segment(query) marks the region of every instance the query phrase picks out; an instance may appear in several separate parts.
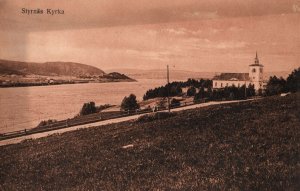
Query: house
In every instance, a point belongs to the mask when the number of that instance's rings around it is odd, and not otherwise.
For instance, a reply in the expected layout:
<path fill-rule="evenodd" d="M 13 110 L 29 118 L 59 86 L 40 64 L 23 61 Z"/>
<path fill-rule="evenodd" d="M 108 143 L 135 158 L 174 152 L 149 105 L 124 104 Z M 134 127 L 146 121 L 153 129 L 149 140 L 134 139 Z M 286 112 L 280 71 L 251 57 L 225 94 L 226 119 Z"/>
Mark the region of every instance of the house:
<path fill-rule="evenodd" d="M 240 87 L 246 84 L 247 88 L 250 84 L 255 86 L 254 87 L 257 92 L 264 89 L 265 83 L 263 80 L 263 65 L 259 63 L 259 61 L 257 53 L 255 58 L 254 63 L 249 65 L 249 73 L 221 73 L 220 75 L 216 75 L 213 79 L 213 89 L 219 89 L 224 88 L 230 86 Z"/>

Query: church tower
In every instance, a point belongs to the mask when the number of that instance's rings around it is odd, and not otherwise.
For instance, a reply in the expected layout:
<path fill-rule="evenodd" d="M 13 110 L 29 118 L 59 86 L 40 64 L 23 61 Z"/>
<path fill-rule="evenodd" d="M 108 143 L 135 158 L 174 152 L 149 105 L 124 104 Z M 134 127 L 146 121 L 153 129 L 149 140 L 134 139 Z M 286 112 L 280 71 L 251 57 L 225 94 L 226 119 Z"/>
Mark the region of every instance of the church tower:
<path fill-rule="evenodd" d="M 264 88 L 262 87 L 263 79 L 263 64 L 262 66 L 259 62 L 258 56 L 256 51 L 256 58 L 255 56 L 254 64 L 249 65 L 249 76 L 251 84 L 255 84 L 254 85 L 255 90 L 258 90 Z"/>

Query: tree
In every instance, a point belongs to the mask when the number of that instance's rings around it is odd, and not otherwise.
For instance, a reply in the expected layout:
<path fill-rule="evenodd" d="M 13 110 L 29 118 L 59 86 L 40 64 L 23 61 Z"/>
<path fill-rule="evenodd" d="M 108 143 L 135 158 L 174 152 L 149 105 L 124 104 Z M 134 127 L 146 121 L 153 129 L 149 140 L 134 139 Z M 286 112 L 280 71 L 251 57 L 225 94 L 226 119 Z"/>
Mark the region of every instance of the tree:
<path fill-rule="evenodd" d="M 213 81 L 211 80 L 204 80 L 202 84 L 202 87 L 207 88 L 212 88 L 213 84 Z"/>
<path fill-rule="evenodd" d="M 244 97 L 249 95 L 246 95 L 245 94 L 245 89 L 246 85 L 245 84 L 240 87 L 238 87 L 237 98 L 240 99 L 246 99 L 246 97 Z M 247 94 L 247 88 L 246 90 L 246 94 Z"/>
<path fill-rule="evenodd" d="M 169 92 L 169 96 L 177 96 L 181 94 L 182 92 L 182 88 L 178 85 L 170 85 L 169 88 L 170 86 Z M 167 86 L 166 88 L 168 88 Z"/>
<path fill-rule="evenodd" d="M 211 99 L 213 95 L 213 91 L 212 87 L 208 87 L 207 90 L 206 94 L 207 92 L 207 98 Z"/>
<path fill-rule="evenodd" d="M 289 91 L 287 90 L 286 81 L 282 78 L 283 77 L 279 78 L 275 76 L 272 77 L 271 76 L 267 84 L 266 89 L 266 95 L 270 96 L 272 95 L 276 95 L 281 93 Z"/>
<path fill-rule="evenodd" d="M 254 85 L 250 84 L 249 85 L 247 89 L 246 88 L 247 94 L 247 96 L 250 97 L 255 96 L 255 90 Z"/>
<path fill-rule="evenodd" d="M 198 102 L 205 97 L 205 92 L 203 87 L 199 89 L 199 92 L 194 95 L 194 102 Z"/>
<path fill-rule="evenodd" d="M 288 76 L 286 84 L 287 86 L 288 91 L 295 92 L 296 92 L 300 90 L 300 67 L 297 69 L 296 69 Z"/>
<path fill-rule="evenodd" d="M 139 104 L 137 103 L 136 96 L 134 94 L 130 94 L 129 97 L 126 97 L 126 95 L 122 101 L 121 106 L 121 110 L 126 111 L 135 110 L 140 108 Z"/>
<path fill-rule="evenodd" d="M 163 87 L 160 87 L 158 90 L 157 96 L 155 97 L 167 97 L 168 91 L 167 93 L 167 88 Z"/>
<path fill-rule="evenodd" d="M 187 96 L 194 96 L 196 93 L 196 89 L 193 85 L 192 87 L 188 88 L 187 92 Z"/>
<path fill-rule="evenodd" d="M 80 115 L 86 115 L 94 113 L 96 113 L 97 109 L 96 110 L 95 102 L 87 102 L 89 103 L 84 103 L 84 104 L 80 112 Z"/>

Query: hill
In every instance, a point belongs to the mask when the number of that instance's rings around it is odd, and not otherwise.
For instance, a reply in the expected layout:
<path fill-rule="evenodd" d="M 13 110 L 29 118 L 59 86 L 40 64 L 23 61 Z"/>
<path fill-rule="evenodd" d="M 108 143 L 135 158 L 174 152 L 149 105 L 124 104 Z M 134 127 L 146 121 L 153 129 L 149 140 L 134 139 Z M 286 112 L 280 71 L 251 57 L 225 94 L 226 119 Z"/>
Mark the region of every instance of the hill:
<path fill-rule="evenodd" d="M 112 79 L 127 80 L 132 80 L 134 79 L 130 78 L 124 74 L 121 74 L 117 72 L 110 72 L 112 73 L 104 74 L 103 78 L 104 77 L 108 79 Z"/>
<path fill-rule="evenodd" d="M 132 82 L 137 80 L 128 77 L 124 74 L 121 74 L 117 72 L 113 72 L 107 74 L 99 68 L 83 64 L 71 62 L 47 62 L 43 63 L 23 62 L 16 61 L 0 60 L 0 88 L 18 87 L 37 86 L 56 85 L 67 84 L 88 83 L 92 82 L 93 83 L 120 82 Z"/>
<path fill-rule="evenodd" d="M 0 60 L 0 75 L 13 75 L 11 74 L 20 75 L 31 75 L 54 76 L 72 76 L 76 77 L 84 75 L 87 76 L 96 76 L 103 75 L 104 73 L 101 69 L 91 66 L 83 64 L 71 62 L 48 62 L 42 63 L 26 62 L 12 61 L 4 60 Z"/>
<path fill-rule="evenodd" d="M 132 121 L 81 130 L 28 141 L 18 144 L 0 147 L 0 190 L 299 190 L 299 143 L 300 137 L 299 94 L 292 94 L 285 97 L 271 97 L 253 101 L 215 106 L 178 112 L 174 115 L 164 119 L 145 121 Z"/>

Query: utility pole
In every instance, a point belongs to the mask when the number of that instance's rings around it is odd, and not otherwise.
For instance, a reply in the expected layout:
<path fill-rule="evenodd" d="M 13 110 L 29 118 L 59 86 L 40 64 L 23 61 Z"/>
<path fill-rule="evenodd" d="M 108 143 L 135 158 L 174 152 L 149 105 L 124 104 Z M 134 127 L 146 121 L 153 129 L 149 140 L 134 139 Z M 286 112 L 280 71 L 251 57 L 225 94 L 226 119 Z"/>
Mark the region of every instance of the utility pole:
<path fill-rule="evenodd" d="M 245 81 L 245 99 L 247 99 L 247 89 L 246 86 L 247 88 L 246 83 L 246 79 Z"/>
<path fill-rule="evenodd" d="M 169 90 L 170 89 L 169 85 L 170 87 L 169 82 L 169 67 L 167 64 L 167 92 L 168 106 L 168 112 L 170 112 L 170 103 Z"/>

